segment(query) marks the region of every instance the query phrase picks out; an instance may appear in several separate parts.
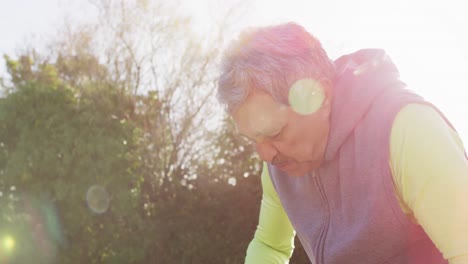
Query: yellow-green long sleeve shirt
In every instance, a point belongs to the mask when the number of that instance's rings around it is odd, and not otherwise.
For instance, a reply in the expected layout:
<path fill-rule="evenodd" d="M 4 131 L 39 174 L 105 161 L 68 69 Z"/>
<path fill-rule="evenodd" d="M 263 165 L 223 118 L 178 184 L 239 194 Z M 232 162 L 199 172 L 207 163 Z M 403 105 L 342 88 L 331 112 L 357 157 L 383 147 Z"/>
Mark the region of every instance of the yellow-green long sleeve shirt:
<path fill-rule="evenodd" d="M 450 128 L 439 114 L 432 108 L 426 105 L 410 104 L 402 109 L 396 117 L 392 127 L 390 142 L 390 165 L 396 189 L 396 195 L 399 199 L 402 210 L 420 224 L 443 255 L 452 264 L 468 263 L 468 163 L 465 157 L 463 144 L 457 133 Z M 246 258 L 246 264 L 261 263 L 288 263 L 294 248 L 294 240 L 295 232 L 283 208 L 271 181 L 266 164 L 263 165 L 262 182 L 263 194 L 258 225 L 253 239 L 249 245 Z"/>

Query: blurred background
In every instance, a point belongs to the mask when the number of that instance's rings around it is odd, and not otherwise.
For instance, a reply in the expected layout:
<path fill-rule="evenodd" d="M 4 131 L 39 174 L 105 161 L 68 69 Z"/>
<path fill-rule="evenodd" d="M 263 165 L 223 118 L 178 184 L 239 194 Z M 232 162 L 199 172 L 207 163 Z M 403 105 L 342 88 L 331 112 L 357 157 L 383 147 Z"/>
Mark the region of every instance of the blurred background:
<path fill-rule="evenodd" d="M 301 24 L 320 39 L 331 58 L 363 48 L 384 48 L 400 69 L 401 77 L 412 89 L 440 107 L 457 128 L 466 145 L 468 139 L 467 108 L 468 68 L 468 29 L 467 8 L 461 0 L 433 1 L 338 1 L 269 1 L 265 0 L 239 1 L 202 0 L 198 1 L 128 0 L 22 0 L 14 1 L 0 0 L 0 210 L 0 263 L 241 263 L 256 226 L 261 197 L 260 172 L 261 165 L 251 146 L 236 134 L 232 123 L 214 99 L 221 50 L 244 28 L 293 21 Z M 298 241 L 291 263 L 309 263 Z"/>

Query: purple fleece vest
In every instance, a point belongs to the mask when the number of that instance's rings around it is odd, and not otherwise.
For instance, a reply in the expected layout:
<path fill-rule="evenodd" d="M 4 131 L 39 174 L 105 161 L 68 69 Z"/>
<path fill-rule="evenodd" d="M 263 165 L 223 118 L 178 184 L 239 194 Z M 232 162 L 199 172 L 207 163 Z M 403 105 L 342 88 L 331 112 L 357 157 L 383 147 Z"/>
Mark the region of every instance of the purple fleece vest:
<path fill-rule="evenodd" d="M 302 177 L 292 177 L 270 165 L 268 167 L 272 181 L 288 216 L 311 261 L 316 264 L 393 263 L 441 264 L 447 262 L 420 226 L 413 222 L 402 211 L 395 193 L 389 162 L 389 146 L 391 127 L 396 114 L 408 103 L 426 103 L 422 98 L 404 89 L 404 84 L 398 81 L 398 73 L 393 65 L 381 50 L 363 50 L 354 54 L 343 57 L 336 62 L 341 74 L 335 82 L 334 97 L 331 116 L 331 128 L 324 163 L 321 167 Z"/>

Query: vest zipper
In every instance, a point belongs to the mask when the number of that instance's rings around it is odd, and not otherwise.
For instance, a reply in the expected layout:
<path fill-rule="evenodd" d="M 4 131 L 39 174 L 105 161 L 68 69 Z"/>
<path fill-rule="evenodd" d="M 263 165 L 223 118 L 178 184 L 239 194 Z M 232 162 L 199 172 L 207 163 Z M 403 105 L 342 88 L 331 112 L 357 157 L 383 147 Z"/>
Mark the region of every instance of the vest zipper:
<path fill-rule="evenodd" d="M 329 227 L 330 221 L 330 210 L 328 202 L 322 182 L 320 177 L 315 173 L 316 174 L 314 178 L 315 183 L 319 191 L 321 200 L 324 208 L 325 216 L 324 222 L 321 230 L 318 242 L 316 246 L 316 264 L 323 264 L 324 262 L 324 250 L 325 242 Z"/>

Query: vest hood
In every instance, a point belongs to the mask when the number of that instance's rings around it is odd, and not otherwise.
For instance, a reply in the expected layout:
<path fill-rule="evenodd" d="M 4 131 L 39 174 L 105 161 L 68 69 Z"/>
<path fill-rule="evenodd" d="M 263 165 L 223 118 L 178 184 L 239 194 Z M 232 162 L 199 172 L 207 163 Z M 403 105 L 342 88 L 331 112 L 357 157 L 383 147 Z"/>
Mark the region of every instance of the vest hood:
<path fill-rule="evenodd" d="M 332 105 L 330 119 L 330 129 L 325 156 L 325 162 L 333 159 L 340 147 L 351 134 L 353 130 L 360 121 L 365 116 L 375 99 L 397 82 L 399 82 L 399 73 L 396 67 L 384 50 L 378 49 L 364 49 L 351 54 L 345 55 L 339 58 L 335 62 L 335 66 L 337 70 L 337 77 L 334 82 Z"/>

